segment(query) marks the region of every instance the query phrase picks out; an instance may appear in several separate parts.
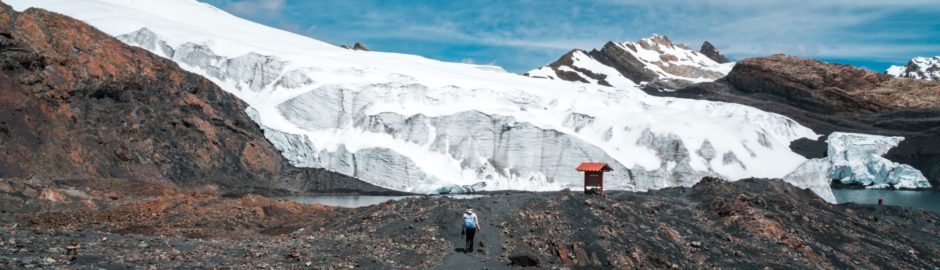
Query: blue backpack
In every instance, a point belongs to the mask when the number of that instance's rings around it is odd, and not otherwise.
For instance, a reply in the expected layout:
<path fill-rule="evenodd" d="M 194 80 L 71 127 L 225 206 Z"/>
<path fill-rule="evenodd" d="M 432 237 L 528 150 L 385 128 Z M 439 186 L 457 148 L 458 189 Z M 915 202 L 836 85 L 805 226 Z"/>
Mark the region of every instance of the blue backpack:
<path fill-rule="evenodd" d="M 465 213 L 464 216 L 464 227 L 467 229 L 471 229 L 476 228 L 476 224 L 472 214 L 468 213 Z"/>

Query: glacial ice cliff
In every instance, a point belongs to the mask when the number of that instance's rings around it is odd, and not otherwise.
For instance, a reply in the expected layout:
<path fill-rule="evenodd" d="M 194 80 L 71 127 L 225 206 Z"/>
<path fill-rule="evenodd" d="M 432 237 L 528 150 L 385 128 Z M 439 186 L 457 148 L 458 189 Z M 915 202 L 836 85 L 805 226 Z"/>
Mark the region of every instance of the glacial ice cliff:
<path fill-rule="evenodd" d="M 903 137 L 892 137 L 851 133 L 833 132 L 827 139 L 828 146 L 826 158 L 813 159 L 806 162 L 785 178 L 789 181 L 806 181 L 805 186 L 828 186 L 831 181 L 837 181 L 843 184 L 859 184 L 869 188 L 929 188 L 930 184 L 924 175 L 918 170 L 906 164 L 900 164 L 881 157 L 903 140 Z"/>
<path fill-rule="evenodd" d="M 923 188 L 930 187 L 929 183 L 920 171 L 908 165 L 896 163 L 881 157 L 905 138 L 849 133 L 832 133 L 827 140 L 828 146 L 827 156 L 833 166 L 830 178 L 837 180 L 844 184 L 859 184 L 875 188 L 888 186 L 898 188 Z"/>
<path fill-rule="evenodd" d="M 488 66 L 443 62 L 412 55 L 347 50 L 322 42 L 240 19 L 203 3 L 189 0 L 144 1 L 102 0 L 83 1 L 19 0 L 11 2 L 17 9 L 38 6 L 81 19 L 127 43 L 141 47 L 178 63 L 181 67 L 208 78 L 250 104 L 249 114 L 265 131 L 265 135 L 295 166 L 327 168 L 380 186 L 415 192 L 515 189 L 528 190 L 552 190 L 581 187 L 581 175 L 573 169 L 582 161 L 607 162 L 615 170 L 605 177 L 608 189 L 644 190 L 675 186 L 690 186 L 704 176 L 720 176 L 731 180 L 749 177 L 782 178 L 807 160 L 787 148 L 790 142 L 799 138 L 816 139 L 816 133 L 788 118 L 738 104 L 650 96 L 634 86 L 617 88 L 525 77 Z M 825 194 L 828 189 L 799 179 L 790 182 Z"/>

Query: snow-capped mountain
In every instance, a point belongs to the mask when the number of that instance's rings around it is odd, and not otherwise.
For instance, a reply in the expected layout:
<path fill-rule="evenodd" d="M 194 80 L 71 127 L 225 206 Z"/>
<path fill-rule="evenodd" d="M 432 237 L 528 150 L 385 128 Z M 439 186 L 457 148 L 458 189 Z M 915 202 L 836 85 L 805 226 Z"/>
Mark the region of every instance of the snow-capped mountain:
<path fill-rule="evenodd" d="M 178 63 L 181 67 L 206 77 L 251 105 L 247 112 L 265 131 L 265 135 L 295 166 L 324 168 L 358 178 L 379 186 L 411 192 L 436 192 L 456 189 L 504 189 L 549 190 L 580 187 L 582 178 L 574 168 L 584 161 L 608 162 L 614 170 L 605 185 L 612 189 L 641 190 L 693 184 L 703 176 L 721 176 L 731 179 L 750 177 L 783 177 L 807 160 L 789 149 L 789 142 L 801 138 L 816 139 L 818 134 L 786 117 L 737 104 L 649 96 L 630 82 L 616 88 L 557 80 L 546 80 L 512 74 L 491 66 L 443 62 L 406 54 L 349 50 L 299 35 L 263 26 L 231 15 L 209 5 L 190 0 L 140 1 L 122 0 L 19 0 L 10 2 L 18 10 L 36 6 L 78 18 L 127 43 L 141 47 Z M 655 76 L 695 80 L 718 77 L 730 67 L 655 36 L 642 42 L 609 45 L 636 52 L 635 59 L 649 65 Z M 828 190 L 828 183 L 800 181 L 793 181 L 800 186 Z"/>
<path fill-rule="evenodd" d="M 923 79 L 940 80 L 940 56 L 935 56 L 933 57 L 917 57 L 910 60 L 906 65 L 902 66 L 893 65 L 887 69 L 885 73 L 893 76 L 918 79 Z"/>
<path fill-rule="evenodd" d="M 711 81 L 725 76 L 735 64 L 726 58 L 710 43 L 706 41 L 698 52 L 682 44 L 674 44 L 665 36 L 655 35 L 635 42 L 626 42 L 620 43 L 608 42 L 600 50 L 594 49 L 589 52 L 577 49 L 571 51 L 550 64 L 526 73 L 530 77 L 572 81 L 618 87 L 632 87 L 656 82 L 663 83 L 665 87 L 674 89 L 679 86 L 670 84 L 684 84 L 695 82 Z"/>

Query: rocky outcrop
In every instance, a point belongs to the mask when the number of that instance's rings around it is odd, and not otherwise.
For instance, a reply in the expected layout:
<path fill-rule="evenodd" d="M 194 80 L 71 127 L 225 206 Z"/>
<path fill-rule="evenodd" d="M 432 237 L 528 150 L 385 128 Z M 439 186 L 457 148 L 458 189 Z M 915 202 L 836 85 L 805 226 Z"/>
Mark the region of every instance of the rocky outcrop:
<path fill-rule="evenodd" d="M 845 65 L 827 63 L 815 60 L 783 55 L 775 55 L 769 57 L 746 59 L 738 62 L 728 76 L 715 82 L 695 84 L 673 92 L 653 93 L 662 96 L 669 96 L 730 102 L 742 104 L 785 115 L 821 134 L 827 134 L 837 131 L 904 137 L 902 141 L 884 156 L 892 161 L 910 165 L 919 170 L 929 179 L 933 186 L 940 184 L 940 149 L 934 147 L 940 138 L 940 90 L 940 82 L 895 77 Z M 793 148 L 809 158 L 820 158 L 827 151 L 822 137 L 818 142 L 800 141 Z"/>
<path fill-rule="evenodd" d="M 370 49 L 360 42 L 356 42 L 353 46 L 349 46 L 344 44 L 342 45 L 339 46 L 346 49 L 361 51 L 370 51 Z"/>
<path fill-rule="evenodd" d="M 144 181 L 167 181 L 185 186 L 216 185 L 230 191 L 274 191 L 345 190 L 376 191 L 380 189 L 354 179 L 323 170 L 293 168 L 264 137 L 260 129 L 245 113 L 246 105 L 204 78 L 183 70 L 174 63 L 141 49 L 128 46 L 80 21 L 39 9 L 29 9 L 21 13 L 5 5 L 0 6 L 0 177 L 35 177 L 58 180 L 107 178 L 134 179 Z M 280 66 L 262 56 L 248 56 L 244 59 L 228 60 L 217 75 L 247 78 L 246 88 L 255 89 L 254 82 L 270 84 L 275 78 L 256 71 Z M 217 61 L 197 45 L 188 46 L 190 50 L 174 49 L 154 39 L 151 31 L 140 31 L 127 37 L 152 46 L 168 55 L 205 54 L 204 61 Z M 262 63 L 269 66 L 248 65 L 243 62 Z"/>
<path fill-rule="evenodd" d="M 364 44 L 360 42 L 356 42 L 353 46 L 354 51 L 355 50 L 366 51 L 370 51 L 370 49 L 364 45 Z"/>
<path fill-rule="evenodd" d="M 885 73 L 892 76 L 908 78 L 934 80 L 940 80 L 940 56 L 933 57 L 916 57 L 912 59 L 904 66 L 892 66 L 887 69 Z"/>
<path fill-rule="evenodd" d="M 730 60 L 720 53 L 720 52 L 714 45 L 707 41 L 705 41 L 700 48 L 699 52 L 718 63 L 727 63 L 731 62 Z"/>
<path fill-rule="evenodd" d="M 710 81 L 723 77 L 732 66 L 708 41 L 704 44 L 701 52 L 697 52 L 682 44 L 675 44 L 665 36 L 655 35 L 635 42 L 614 43 L 608 41 L 600 50 L 594 49 L 589 52 L 578 49 L 572 50 L 551 64 L 524 74 L 532 77 L 573 81 L 618 87 L 655 84 L 651 87 L 644 87 L 644 91 L 667 91 L 681 88 L 693 82 Z"/>

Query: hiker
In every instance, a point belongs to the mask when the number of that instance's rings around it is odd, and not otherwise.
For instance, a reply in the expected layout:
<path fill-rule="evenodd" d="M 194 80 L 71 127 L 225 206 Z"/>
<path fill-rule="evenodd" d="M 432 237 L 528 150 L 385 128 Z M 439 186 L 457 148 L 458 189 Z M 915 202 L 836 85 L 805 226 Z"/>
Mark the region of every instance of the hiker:
<path fill-rule="evenodd" d="M 475 232 L 479 231 L 480 227 L 477 215 L 473 211 L 472 207 L 468 205 L 466 211 L 463 215 L 463 224 L 462 233 L 465 237 L 466 242 L 464 252 L 471 252 L 473 249 Z"/>

